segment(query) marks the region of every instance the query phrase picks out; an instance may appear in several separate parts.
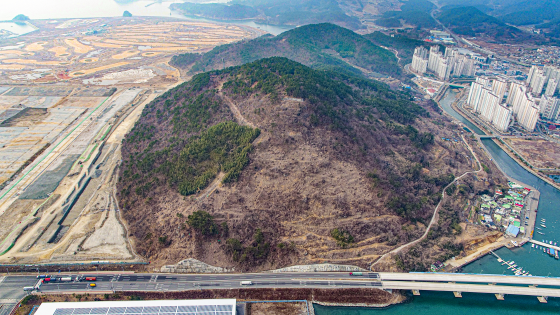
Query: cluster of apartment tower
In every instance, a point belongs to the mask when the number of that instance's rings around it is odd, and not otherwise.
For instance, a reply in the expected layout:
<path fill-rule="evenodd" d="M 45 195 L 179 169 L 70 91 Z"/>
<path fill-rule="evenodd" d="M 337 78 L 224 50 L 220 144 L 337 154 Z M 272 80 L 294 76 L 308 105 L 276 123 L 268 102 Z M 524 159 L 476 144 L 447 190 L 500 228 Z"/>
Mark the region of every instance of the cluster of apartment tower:
<path fill-rule="evenodd" d="M 429 51 L 424 46 L 420 46 L 416 48 L 414 53 L 411 67 L 416 73 L 423 74 L 429 71 L 433 72 L 442 80 L 447 80 L 452 76 L 460 77 L 461 76 L 474 76 L 475 72 L 475 60 L 466 55 L 460 54 L 458 49 L 454 48 L 446 48 L 443 55 L 439 50 L 439 46 L 432 46 Z"/>
<path fill-rule="evenodd" d="M 560 79 L 560 69 L 548 66 L 543 69 L 533 65 L 526 82 L 513 81 L 509 82 L 503 78 L 495 78 L 491 81 L 490 79 L 479 77 L 472 84 L 466 104 L 485 121 L 491 124 L 499 131 L 506 132 L 514 118 L 520 126 L 529 131 L 534 131 L 540 115 L 544 119 L 555 122 L 560 120 L 560 100 L 554 96 L 557 90 Z M 508 92 L 504 103 L 506 91 Z"/>

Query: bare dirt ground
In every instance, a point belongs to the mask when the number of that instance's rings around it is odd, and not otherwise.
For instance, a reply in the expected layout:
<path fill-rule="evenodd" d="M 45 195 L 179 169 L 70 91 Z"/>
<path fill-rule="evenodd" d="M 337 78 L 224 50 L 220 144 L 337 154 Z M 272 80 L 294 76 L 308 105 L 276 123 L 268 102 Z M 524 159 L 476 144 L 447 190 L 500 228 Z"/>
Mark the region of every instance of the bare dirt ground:
<path fill-rule="evenodd" d="M 536 140 L 531 140 L 511 138 L 506 138 L 505 141 L 527 160 L 532 165 L 538 168 L 549 168 L 560 169 L 560 145 L 555 142 L 538 139 Z"/>
<path fill-rule="evenodd" d="M 25 43 L 22 48 L 0 51 L 0 70 L 8 71 L 8 75 L 0 77 L 0 83 L 42 82 L 67 81 L 80 83 L 84 79 L 97 78 L 129 70 L 139 71 L 142 67 L 165 63 L 176 53 L 187 52 L 206 52 L 216 46 L 262 35 L 262 31 L 248 27 L 231 25 L 222 25 L 163 18 L 134 17 L 125 21 L 117 18 L 89 19 L 79 19 L 61 22 L 45 20 L 35 22 L 40 30 L 18 38 L 18 43 Z M 180 74 L 171 67 L 171 71 L 162 71 L 154 78 L 148 78 L 152 84 L 161 84 L 165 86 L 177 81 Z M 116 79 L 110 79 L 110 83 L 84 82 L 84 84 L 126 84 L 139 82 Z M 61 39 L 60 35 L 70 32 L 74 33 L 73 37 Z M 90 34 L 93 28 L 99 34 Z"/>
<path fill-rule="evenodd" d="M 54 262 L 96 260 L 136 260 L 114 196 L 116 169 L 120 161 L 120 147 L 123 139 L 140 115 L 145 104 L 170 87 L 179 83 L 180 72 L 168 65 L 169 58 L 178 52 L 205 52 L 220 44 L 258 36 L 263 32 L 247 27 L 216 25 L 209 23 L 160 18 L 138 18 L 125 20 L 119 19 L 76 19 L 54 23 L 50 21 L 37 21 L 40 31 L 16 38 L 22 48 L 0 51 L 0 71 L 7 71 L 0 78 L 3 94 L 0 98 L 0 118 L 6 123 L 0 137 L 0 157 L 17 160 L 1 161 L 4 173 L 0 174 L 0 184 L 8 180 L 22 164 L 23 181 L 15 177 L 0 194 L 0 213 L 4 223 L 0 229 L 0 252 L 7 251 L 0 260 L 16 262 Z M 60 166 L 69 167 L 70 171 L 55 180 L 51 199 L 28 194 L 29 187 L 44 182 L 42 176 Z M 108 84 L 119 87 L 115 95 L 134 94 L 140 88 L 149 88 L 124 104 L 117 104 L 120 98 L 111 97 L 102 104 L 111 93 Z M 78 198 L 78 192 L 90 176 L 90 182 Z M 92 29 L 99 30 L 99 35 L 82 35 Z M 52 143 L 52 150 L 40 151 L 46 143 Z M 69 32 L 75 35 L 61 39 L 60 34 Z M 56 84 L 36 86 L 34 82 Z M 30 152 L 20 158 L 17 152 Z M 17 199 L 27 193 L 29 199 Z M 186 38 L 194 40 L 183 43 Z M 15 82 L 20 86 L 11 88 Z"/>
<path fill-rule="evenodd" d="M 249 303 L 247 306 L 247 315 L 267 315 L 271 314 L 280 315 L 307 315 L 307 308 L 306 303 L 301 303 Z"/>

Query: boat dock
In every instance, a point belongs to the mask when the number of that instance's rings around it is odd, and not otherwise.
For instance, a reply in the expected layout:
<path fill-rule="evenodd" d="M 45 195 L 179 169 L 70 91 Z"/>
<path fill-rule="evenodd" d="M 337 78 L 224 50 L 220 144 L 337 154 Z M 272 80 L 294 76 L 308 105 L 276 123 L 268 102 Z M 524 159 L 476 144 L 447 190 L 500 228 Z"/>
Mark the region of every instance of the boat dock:
<path fill-rule="evenodd" d="M 520 266 L 516 265 L 514 261 L 507 261 L 502 259 L 502 258 L 492 251 L 489 252 L 496 257 L 499 263 L 503 265 L 507 265 L 508 267 L 507 269 L 512 271 L 517 276 L 533 276 L 526 270 L 522 270 L 524 269 Z"/>
<path fill-rule="evenodd" d="M 556 246 L 546 243 L 532 239 L 528 241 L 537 245 L 554 249 L 556 251 L 560 251 L 560 247 L 558 246 Z"/>

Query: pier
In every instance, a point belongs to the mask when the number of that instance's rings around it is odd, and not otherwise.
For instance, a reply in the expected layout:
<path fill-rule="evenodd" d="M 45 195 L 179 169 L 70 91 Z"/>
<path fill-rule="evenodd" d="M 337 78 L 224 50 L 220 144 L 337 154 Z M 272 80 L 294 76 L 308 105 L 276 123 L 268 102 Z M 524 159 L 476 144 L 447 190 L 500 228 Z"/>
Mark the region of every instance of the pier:
<path fill-rule="evenodd" d="M 555 246 L 550 244 L 539 241 L 537 241 L 532 239 L 528 241 L 537 245 L 550 248 L 555 250 L 556 251 L 560 251 L 560 247 L 559 246 Z"/>

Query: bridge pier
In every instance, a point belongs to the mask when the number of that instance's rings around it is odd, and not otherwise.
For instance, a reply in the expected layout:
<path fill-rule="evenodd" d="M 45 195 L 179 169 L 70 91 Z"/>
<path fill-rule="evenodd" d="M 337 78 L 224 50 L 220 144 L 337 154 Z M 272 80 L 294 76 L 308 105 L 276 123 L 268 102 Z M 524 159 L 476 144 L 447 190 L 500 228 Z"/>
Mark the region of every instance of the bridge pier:
<path fill-rule="evenodd" d="M 538 296 L 540 297 L 537 297 L 540 303 L 547 303 L 547 297 L 543 296 Z"/>
<path fill-rule="evenodd" d="M 453 293 L 456 298 L 462 298 L 462 293 L 457 291 L 454 291 Z"/>
<path fill-rule="evenodd" d="M 418 290 L 412 290 L 413 295 L 418 296 L 420 295 L 420 291 Z"/>
<path fill-rule="evenodd" d="M 498 293 L 495 294 L 495 295 L 498 301 L 499 300 L 504 300 L 504 294 Z"/>

